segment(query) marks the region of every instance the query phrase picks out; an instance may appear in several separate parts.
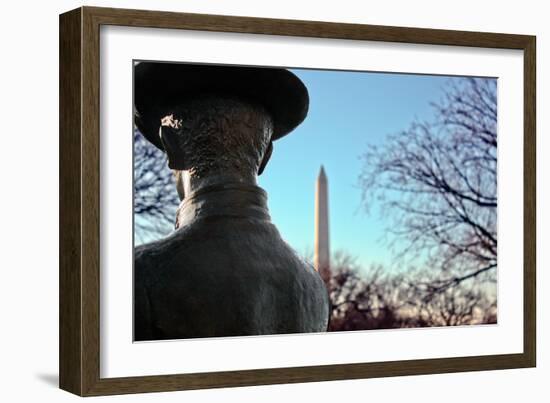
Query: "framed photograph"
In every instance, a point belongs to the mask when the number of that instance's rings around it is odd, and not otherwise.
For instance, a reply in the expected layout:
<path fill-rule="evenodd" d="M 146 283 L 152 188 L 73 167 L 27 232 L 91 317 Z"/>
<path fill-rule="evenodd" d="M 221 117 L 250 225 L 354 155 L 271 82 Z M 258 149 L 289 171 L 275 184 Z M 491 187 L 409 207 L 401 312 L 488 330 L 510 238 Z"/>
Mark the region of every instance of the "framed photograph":
<path fill-rule="evenodd" d="M 535 36 L 85 7 L 60 15 L 60 388 L 84 396 L 532 367 L 536 365 L 535 277 L 536 273 Z"/>

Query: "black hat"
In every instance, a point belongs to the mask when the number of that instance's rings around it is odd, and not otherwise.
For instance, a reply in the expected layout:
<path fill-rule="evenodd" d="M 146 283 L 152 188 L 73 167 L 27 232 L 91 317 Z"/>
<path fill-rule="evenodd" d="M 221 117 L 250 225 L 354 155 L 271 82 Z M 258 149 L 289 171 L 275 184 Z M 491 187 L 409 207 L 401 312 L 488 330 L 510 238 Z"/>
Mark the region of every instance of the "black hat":
<path fill-rule="evenodd" d="M 273 140 L 279 139 L 290 132 L 302 122 L 308 113 L 309 97 L 306 87 L 298 77 L 286 69 L 276 68 L 247 67 L 220 65 L 204 65 L 177 63 L 141 62 L 134 67 L 134 116 L 135 124 L 143 135 L 158 148 L 163 149 L 159 134 L 161 119 L 168 113 L 169 109 L 188 99 L 207 94 L 232 95 L 262 104 L 271 115 L 274 123 Z"/>

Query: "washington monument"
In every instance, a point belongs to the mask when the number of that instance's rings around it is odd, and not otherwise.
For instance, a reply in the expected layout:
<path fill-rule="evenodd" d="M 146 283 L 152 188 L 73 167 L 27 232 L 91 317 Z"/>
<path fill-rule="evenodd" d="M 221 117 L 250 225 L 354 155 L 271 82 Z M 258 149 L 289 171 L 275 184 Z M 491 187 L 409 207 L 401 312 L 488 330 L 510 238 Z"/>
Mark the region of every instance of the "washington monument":
<path fill-rule="evenodd" d="M 330 259 L 329 236 L 328 196 L 328 183 L 324 168 L 325 167 L 321 166 L 316 185 L 315 208 L 315 227 L 314 264 L 315 268 L 319 273 L 324 281 L 328 283 L 330 276 Z"/>

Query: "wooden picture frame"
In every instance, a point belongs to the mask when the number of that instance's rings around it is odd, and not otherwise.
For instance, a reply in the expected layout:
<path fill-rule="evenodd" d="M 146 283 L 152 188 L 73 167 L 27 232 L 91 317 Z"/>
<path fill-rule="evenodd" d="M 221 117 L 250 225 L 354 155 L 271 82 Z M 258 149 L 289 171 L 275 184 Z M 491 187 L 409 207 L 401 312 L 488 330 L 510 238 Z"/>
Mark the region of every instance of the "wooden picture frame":
<path fill-rule="evenodd" d="M 87 7 L 82 7 L 60 15 L 60 325 L 60 388 L 82 396 L 101 395 L 318 381 L 532 367 L 536 365 L 536 157 L 535 139 L 536 85 L 536 42 L 534 36 L 505 34 L 287 20 Z M 524 54 L 524 116 L 524 245 L 523 290 L 524 304 L 523 353 L 494 355 L 298 367 L 114 378 L 100 378 L 99 255 L 100 235 L 99 111 L 100 25 L 162 28 L 325 38 L 522 50 Z"/>

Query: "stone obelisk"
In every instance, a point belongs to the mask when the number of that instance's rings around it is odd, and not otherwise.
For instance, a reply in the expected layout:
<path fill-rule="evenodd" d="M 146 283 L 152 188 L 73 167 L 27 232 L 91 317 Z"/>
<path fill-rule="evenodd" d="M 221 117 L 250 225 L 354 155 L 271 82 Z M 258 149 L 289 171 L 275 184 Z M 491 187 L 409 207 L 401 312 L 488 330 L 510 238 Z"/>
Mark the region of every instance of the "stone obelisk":
<path fill-rule="evenodd" d="M 316 185 L 315 208 L 315 240 L 314 263 L 315 268 L 319 273 L 324 281 L 328 283 L 330 276 L 330 260 L 329 237 L 328 195 L 328 183 L 326 174 L 323 166 L 321 166 Z"/>

